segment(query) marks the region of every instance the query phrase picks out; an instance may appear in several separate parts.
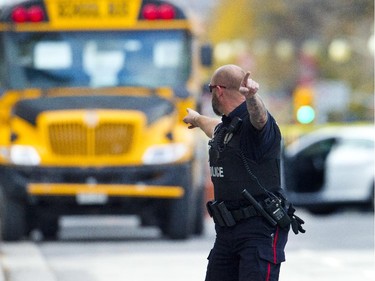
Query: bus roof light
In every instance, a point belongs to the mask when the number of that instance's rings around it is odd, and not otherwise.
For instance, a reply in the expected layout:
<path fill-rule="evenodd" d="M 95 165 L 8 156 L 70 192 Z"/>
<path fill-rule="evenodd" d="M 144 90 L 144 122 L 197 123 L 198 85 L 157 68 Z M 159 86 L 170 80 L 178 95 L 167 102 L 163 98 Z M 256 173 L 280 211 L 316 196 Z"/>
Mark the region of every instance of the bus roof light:
<path fill-rule="evenodd" d="M 174 19 L 176 15 L 176 12 L 172 5 L 166 4 L 162 4 L 159 8 L 160 18 L 163 19 Z"/>
<path fill-rule="evenodd" d="M 172 5 L 168 4 L 163 4 L 159 6 L 154 4 L 148 4 L 143 7 L 142 11 L 142 15 L 144 19 L 149 20 L 155 20 L 159 19 L 164 20 L 168 20 L 176 18 L 176 11 L 174 7 Z"/>
<path fill-rule="evenodd" d="M 155 20 L 159 18 L 159 10 L 157 6 L 153 4 L 148 4 L 143 7 L 142 14 L 143 18 L 149 20 Z"/>
<path fill-rule="evenodd" d="M 11 16 L 12 20 L 17 23 L 22 23 L 27 21 L 28 19 L 28 12 L 25 7 L 20 6 L 16 8 L 15 8 L 12 13 Z"/>
<path fill-rule="evenodd" d="M 29 20 L 32 22 L 39 22 L 43 21 L 45 17 L 43 9 L 39 6 L 31 6 L 27 11 Z"/>

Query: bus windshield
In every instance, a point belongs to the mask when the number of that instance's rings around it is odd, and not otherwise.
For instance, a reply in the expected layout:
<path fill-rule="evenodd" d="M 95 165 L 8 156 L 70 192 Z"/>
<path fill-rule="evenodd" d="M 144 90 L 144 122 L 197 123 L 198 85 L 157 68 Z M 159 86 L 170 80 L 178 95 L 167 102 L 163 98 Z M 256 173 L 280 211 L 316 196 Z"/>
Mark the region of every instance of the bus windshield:
<path fill-rule="evenodd" d="M 5 57 L 10 58 L 8 62 L 12 73 L 9 78 L 11 88 L 84 87 L 142 86 L 146 87 L 177 86 L 184 85 L 189 78 L 191 65 L 191 40 L 189 35 L 186 31 L 172 30 L 159 31 L 151 31 L 75 32 L 50 32 L 44 33 L 36 32 L 14 33 L 8 34 L 9 54 Z"/>

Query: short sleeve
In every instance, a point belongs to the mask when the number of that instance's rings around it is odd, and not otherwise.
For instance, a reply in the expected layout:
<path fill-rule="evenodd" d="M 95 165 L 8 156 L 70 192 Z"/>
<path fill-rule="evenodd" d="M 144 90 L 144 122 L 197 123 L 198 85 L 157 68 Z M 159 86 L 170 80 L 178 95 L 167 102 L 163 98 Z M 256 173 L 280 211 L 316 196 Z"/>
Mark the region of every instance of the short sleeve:
<path fill-rule="evenodd" d="M 257 162 L 262 159 L 266 157 L 267 158 L 274 157 L 273 153 L 277 153 L 280 149 L 281 135 L 279 128 L 275 120 L 272 115 L 268 111 L 268 119 L 266 124 L 261 130 L 257 130 L 251 123 L 249 119 L 245 120 L 244 125 L 241 134 L 241 145 L 244 150 L 245 154 L 252 160 Z"/>

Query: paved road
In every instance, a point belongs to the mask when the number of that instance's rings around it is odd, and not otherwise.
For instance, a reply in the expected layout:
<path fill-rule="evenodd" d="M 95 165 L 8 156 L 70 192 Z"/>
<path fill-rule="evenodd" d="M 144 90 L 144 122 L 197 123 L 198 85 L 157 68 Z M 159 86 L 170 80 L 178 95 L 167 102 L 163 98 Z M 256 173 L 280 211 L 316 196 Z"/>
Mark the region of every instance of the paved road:
<path fill-rule="evenodd" d="M 63 229 L 60 234 L 61 241 L 55 242 L 34 242 L 6 243 L 1 246 L 2 255 L 1 260 L 6 272 L 7 281 L 115 281 L 119 280 L 142 281 L 146 280 L 163 281 L 204 280 L 207 254 L 211 247 L 214 237 L 213 224 L 207 219 L 207 231 L 203 237 L 178 242 L 161 239 L 157 229 L 140 229 L 136 227 L 136 220 L 110 218 L 99 223 L 95 217 L 91 220 L 72 219 L 63 221 Z M 303 212 L 303 216 L 307 223 L 306 228 L 308 232 L 304 236 L 291 234 L 287 249 L 287 262 L 283 264 L 280 281 L 330 281 L 334 280 L 347 281 L 373 281 L 375 276 L 374 263 L 374 214 L 366 213 L 347 212 L 325 217 L 315 217 Z"/>

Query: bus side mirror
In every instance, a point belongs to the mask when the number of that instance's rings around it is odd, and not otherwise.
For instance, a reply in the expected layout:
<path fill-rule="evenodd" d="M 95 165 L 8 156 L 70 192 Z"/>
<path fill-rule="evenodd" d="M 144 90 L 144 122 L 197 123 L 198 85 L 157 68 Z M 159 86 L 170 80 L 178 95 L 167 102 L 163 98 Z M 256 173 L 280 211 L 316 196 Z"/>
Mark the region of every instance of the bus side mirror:
<path fill-rule="evenodd" d="M 210 44 L 206 44 L 201 46 L 200 55 L 201 64 L 206 67 L 208 67 L 212 66 L 213 62 L 213 50 L 211 45 Z"/>

